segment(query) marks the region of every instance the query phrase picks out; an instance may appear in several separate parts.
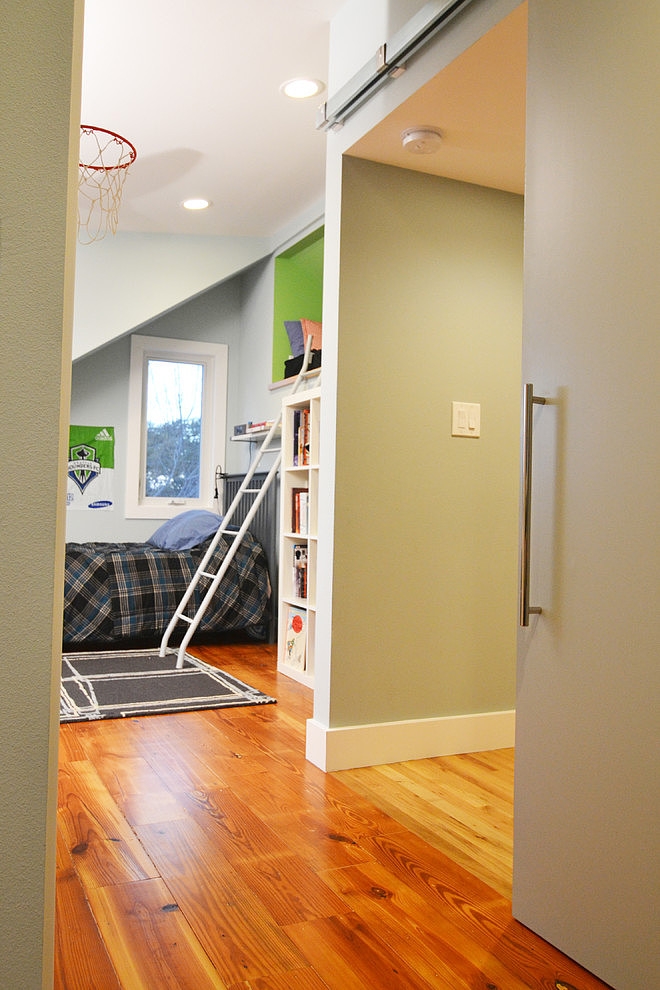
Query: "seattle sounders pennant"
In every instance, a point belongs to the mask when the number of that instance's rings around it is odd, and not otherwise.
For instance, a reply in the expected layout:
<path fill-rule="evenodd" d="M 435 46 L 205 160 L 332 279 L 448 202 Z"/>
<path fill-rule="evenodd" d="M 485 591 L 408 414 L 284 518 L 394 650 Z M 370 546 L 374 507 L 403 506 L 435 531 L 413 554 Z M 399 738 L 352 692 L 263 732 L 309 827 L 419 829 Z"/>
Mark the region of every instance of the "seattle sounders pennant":
<path fill-rule="evenodd" d="M 70 425 L 67 478 L 67 509 L 101 510 L 113 509 L 114 461 L 114 427 L 90 427 Z"/>

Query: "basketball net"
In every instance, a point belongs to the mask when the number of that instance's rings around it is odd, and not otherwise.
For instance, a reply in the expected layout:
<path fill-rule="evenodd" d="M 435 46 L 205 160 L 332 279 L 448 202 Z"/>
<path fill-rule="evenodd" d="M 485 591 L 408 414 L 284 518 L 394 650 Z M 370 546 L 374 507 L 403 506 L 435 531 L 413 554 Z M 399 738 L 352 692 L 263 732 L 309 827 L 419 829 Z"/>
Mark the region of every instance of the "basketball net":
<path fill-rule="evenodd" d="M 123 188 L 129 166 L 135 161 L 138 153 L 130 141 L 111 131 L 90 125 L 81 125 L 79 169 L 78 224 L 78 238 L 80 243 L 87 244 L 103 238 L 109 230 L 114 235 L 117 228 L 119 210 Z"/>

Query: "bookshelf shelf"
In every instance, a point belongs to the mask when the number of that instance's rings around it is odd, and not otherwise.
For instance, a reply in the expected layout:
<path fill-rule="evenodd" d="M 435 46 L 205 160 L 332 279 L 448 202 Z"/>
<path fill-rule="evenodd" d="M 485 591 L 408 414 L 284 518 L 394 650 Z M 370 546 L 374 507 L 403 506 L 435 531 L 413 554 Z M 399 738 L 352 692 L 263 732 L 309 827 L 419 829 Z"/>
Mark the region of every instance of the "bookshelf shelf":
<path fill-rule="evenodd" d="M 314 682 L 314 656 L 316 613 L 316 565 L 317 555 L 320 389 L 314 388 L 283 399 L 282 438 L 280 556 L 278 670 L 312 688 Z"/>

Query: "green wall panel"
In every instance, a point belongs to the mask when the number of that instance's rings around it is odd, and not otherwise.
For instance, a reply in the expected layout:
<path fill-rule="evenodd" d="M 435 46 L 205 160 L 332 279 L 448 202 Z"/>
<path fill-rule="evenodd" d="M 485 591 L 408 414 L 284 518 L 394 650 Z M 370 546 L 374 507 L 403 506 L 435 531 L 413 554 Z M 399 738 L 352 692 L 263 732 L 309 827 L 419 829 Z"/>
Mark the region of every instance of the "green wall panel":
<path fill-rule="evenodd" d="M 273 382 L 284 379 L 284 363 L 291 353 L 289 341 L 284 324 L 284 320 L 310 319 L 318 322 L 322 320 L 323 272 L 323 228 L 321 228 L 275 258 L 274 292 L 273 367 Z"/>

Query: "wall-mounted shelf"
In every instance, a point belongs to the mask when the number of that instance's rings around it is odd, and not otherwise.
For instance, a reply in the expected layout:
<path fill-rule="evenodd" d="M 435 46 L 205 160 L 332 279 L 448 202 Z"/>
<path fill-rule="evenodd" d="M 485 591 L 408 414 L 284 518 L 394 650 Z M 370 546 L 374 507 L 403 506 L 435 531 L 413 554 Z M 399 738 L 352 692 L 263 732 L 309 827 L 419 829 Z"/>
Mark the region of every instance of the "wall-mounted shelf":
<path fill-rule="evenodd" d="M 255 431 L 242 434 L 235 434 L 230 437 L 231 442 L 239 442 L 262 443 L 265 438 L 268 434 L 269 430 L 265 429 L 263 430 Z M 274 432 L 272 440 L 278 440 L 281 436 L 281 428 Z"/>

